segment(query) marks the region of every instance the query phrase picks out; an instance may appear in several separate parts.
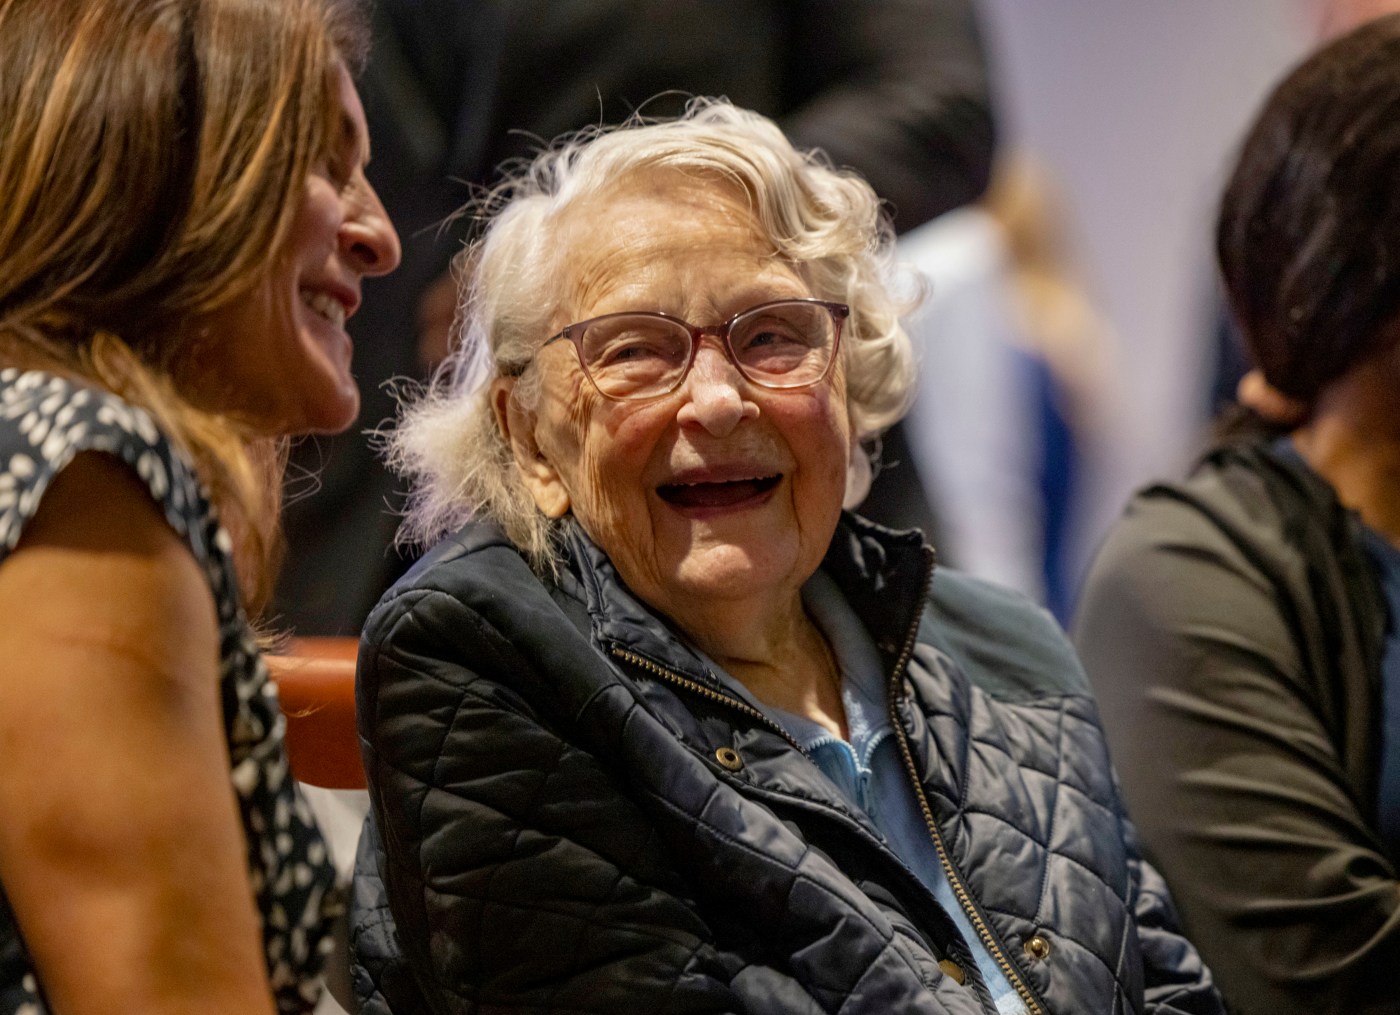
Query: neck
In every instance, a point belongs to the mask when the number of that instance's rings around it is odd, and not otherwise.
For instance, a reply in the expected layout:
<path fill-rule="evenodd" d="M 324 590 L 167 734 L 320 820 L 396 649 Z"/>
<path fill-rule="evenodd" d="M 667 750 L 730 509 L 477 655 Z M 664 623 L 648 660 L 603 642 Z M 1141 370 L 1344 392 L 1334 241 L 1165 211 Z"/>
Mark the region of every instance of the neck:
<path fill-rule="evenodd" d="M 1365 523 L 1400 546 L 1400 416 L 1392 405 L 1397 381 L 1394 357 L 1385 354 L 1355 368 L 1324 390 L 1308 423 L 1293 433 L 1293 442 L 1308 465 L 1332 485 L 1343 505 L 1356 511 Z"/>
<path fill-rule="evenodd" d="M 753 603 L 707 603 L 702 615 L 672 616 L 698 647 L 736 678 L 762 703 L 812 720 L 844 739 L 848 736 L 837 665 L 824 636 L 806 613 L 797 592 L 779 601 L 756 609 Z"/>

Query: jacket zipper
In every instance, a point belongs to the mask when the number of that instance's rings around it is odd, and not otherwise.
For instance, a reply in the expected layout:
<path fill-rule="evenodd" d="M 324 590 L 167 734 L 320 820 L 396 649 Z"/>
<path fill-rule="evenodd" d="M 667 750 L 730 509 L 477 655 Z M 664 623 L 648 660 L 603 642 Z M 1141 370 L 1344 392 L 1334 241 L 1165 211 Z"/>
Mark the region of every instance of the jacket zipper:
<path fill-rule="evenodd" d="M 662 678 L 668 682 L 713 701 L 724 704 L 759 722 L 780 736 L 802 754 L 810 760 L 811 756 L 788 732 L 761 712 L 741 700 L 721 693 L 703 684 L 680 675 L 655 663 L 649 659 L 627 650 L 613 646 L 609 650 L 612 655 Z"/>
<path fill-rule="evenodd" d="M 1026 1006 L 1028 1015 L 1044 1015 L 1044 1011 L 999 946 L 949 858 L 946 848 L 914 765 L 906 731 L 896 709 L 898 680 L 912 657 L 922 612 L 922 607 L 914 616 L 890 679 L 888 695 L 891 722 L 922 813 L 941 865 L 958 900 L 988 951 Z M 636 653 L 615 646 L 608 649 L 613 656 L 646 670 L 672 684 L 708 699 L 736 709 L 774 732 L 811 761 L 811 756 L 785 729 L 746 703 L 674 672 Z M 926 550 L 925 572 L 918 603 L 927 600 L 933 572 L 932 552 Z"/>
<path fill-rule="evenodd" d="M 711 700 L 733 707 L 750 717 L 754 718 L 779 735 L 815 764 L 809 749 L 804 748 L 787 731 L 741 700 L 723 694 L 662 667 L 647 658 L 617 647 L 612 647 L 608 650 L 613 656 L 640 667 L 672 684 Z M 920 879 L 894 854 L 890 853 L 891 857 L 904 871 L 911 884 L 921 890 L 928 891 Z M 872 837 L 871 843 L 888 851 L 888 845 Z M 930 891 L 929 898 L 936 902 Z M 862 834 L 870 835 L 862 828 Z"/>
<path fill-rule="evenodd" d="M 983 944 L 1026 1006 L 1029 1015 L 1044 1015 L 1044 1010 L 1000 947 L 952 862 L 916 769 L 906 730 L 897 709 L 897 703 L 903 696 L 899 681 L 912 656 L 922 615 L 922 606 L 913 618 L 889 681 L 887 694 L 890 719 L 923 816 L 940 863 L 956 898 L 978 934 Z M 932 553 L 926 548 L 923 586 L 918 602 L 922 603 L 927 600 L 934 570 Z"/>

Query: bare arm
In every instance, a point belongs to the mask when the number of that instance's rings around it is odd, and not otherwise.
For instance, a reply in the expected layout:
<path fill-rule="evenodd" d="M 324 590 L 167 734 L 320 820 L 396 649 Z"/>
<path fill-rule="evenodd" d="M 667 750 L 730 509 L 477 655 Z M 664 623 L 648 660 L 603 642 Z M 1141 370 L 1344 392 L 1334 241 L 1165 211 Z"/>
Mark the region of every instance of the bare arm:
<path fill-rule="evenodd" d="M 273 1012 L 248 874 L 245 845 L 230 780 L 218 681 L 218 632 L 213 598 L 197 564 L 133 474 L 105 455 L 85 453 L 59 475 L 15 551 L 0 570 L 0 780 L 0 877 L 53 1008 L 62 1015 L 117 1011 L 231 1013 Z"/>

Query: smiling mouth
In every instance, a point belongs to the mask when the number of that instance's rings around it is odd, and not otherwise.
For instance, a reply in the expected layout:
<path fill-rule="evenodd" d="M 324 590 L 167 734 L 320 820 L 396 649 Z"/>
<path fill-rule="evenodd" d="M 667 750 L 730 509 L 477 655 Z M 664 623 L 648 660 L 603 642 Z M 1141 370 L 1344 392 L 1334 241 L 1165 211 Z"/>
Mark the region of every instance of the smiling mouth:
<path fill-rule="evenodd" d="M 663 485 L 657 488 L 658 495 L 667 503 L 680 508 L 722 508 L 736 506 L 761 497 L 776 487 L 782 477 L 780 473 L 769 476 L 722 482 L 704 482 Z"/>
<path fill-rule="evenodd" d="M 312 311 L 327 320 L 337 328 L 344 328 L 346 317 L 346 310 L 344 305 L 326 293 L 302 289 L 299 293 L 302 303 Z"/>

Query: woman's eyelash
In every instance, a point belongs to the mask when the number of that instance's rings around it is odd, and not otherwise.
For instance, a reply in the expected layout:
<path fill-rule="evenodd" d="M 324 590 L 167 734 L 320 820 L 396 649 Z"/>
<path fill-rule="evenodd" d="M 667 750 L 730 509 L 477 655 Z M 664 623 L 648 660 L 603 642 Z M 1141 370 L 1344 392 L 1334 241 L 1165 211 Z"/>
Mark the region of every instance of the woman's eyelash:
<path fill-rule="evenodd" d="M 331 151 L 325 159 L 325 168 L 327 176 L 338 186 L 343 189 L 350 184 L 354 176 L 355 164 L 350 153 L 343 151 Z"/>

